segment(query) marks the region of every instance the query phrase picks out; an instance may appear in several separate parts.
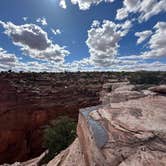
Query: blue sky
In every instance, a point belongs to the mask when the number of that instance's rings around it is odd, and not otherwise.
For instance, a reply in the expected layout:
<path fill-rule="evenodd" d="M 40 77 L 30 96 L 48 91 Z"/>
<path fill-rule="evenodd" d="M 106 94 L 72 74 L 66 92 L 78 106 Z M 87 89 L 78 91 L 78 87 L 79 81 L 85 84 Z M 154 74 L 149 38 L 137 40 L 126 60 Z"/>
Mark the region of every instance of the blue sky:
<path fill-rule="evenodd" d="M 166 70 L 166 0 L 91 0 L 18 0 L 0 0 L 0 70 L 7 70 L 11 69 L 17 71 L 23 70 L 26 71 L 61 71 L 68 70 L 72 71 L 83 70 L 118 70 Z"/>

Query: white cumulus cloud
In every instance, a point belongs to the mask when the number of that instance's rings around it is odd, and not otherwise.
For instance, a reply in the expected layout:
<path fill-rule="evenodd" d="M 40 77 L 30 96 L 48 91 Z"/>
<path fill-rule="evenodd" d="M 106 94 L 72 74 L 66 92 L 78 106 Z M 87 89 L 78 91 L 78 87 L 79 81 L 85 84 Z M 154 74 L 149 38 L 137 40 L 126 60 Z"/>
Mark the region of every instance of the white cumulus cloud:
<path fill-rule="evenodd" d="M 140 32 L 136 32 L 135 35 L 137 38 L 138 36 L 137 44 L 140 44 L 152 35 L 152 31 L 148 30 Z"/>
<path fill-rule="evenodd" d="M 22 61 L 22 58 L 18 58 L 15 54 L 11 53 L 10 53 L 2 48 L 0 48 L 0 71 L 6 71 L 11 70 L 17 72 L 21 71 L 28 72 L 41 72 L 45 71 L 50 72 L 59 72 L 66 71 L 64 70 L 68 67 L 69 69 L 69 65 L 65 67 L 65 65 L 61 63 L 57 63 L 53 61 L 52 62 L 48 61 L 42 62 L 40 60 L 40 62 L 36 60 L 25 62 Z"/>
<path fill-rule="evenodd" d="M 5 50 L 2 48 L 0 48 L 0 70 L 3 71 L 11 69 L 18 63 L 18 59 L 15 54 L 9 53 Z"/>
<path fill-rule="evenodd" d="M 28 24 L 20 25 L 16 25 L 10 22 L 5 23 L 5 22 L 0 21 L 0 25 L 4 26 L 5 32 L 3 32 L 11 38 L 14 44 L 20 47 L 24 54 L 29 55 L 34 58 L 36 58 L 42 60 L 59 62 L 63 62 L 66 55 L 67 56 L 69 53 L 69 51 L 64 48 L 66 47 L 62 47 L 57 44 L 54 44 L 48 37 L 47 33 L 40 27 L 34 24 Z"/>
<path fill-rule="evenodd" d="M 28 17 L 22 17 L 23 20 L 26 21 L 28 20 Z"/>
<path fill-rule="evenodd" d="M 59 5 L 61 8 L 66 9 L 67 8 L 66 1 L 64 0 L 60 0 Z"/>
<path fill-rule="evenodd" d="M 112 2 L 115 0 L 71 0 L 71 3 L 75 5 L 78 5 L 79 9 L 82 10 L 87 10 L 93 5 L 97 5 L 102 2 Z M 66 4 L 66 0 L 60 0 L 59 5 L 61 7 L 65 9 L 67 8 Z"/>
<path fill-rule="evenodd" d="M 146 21 L 153 16 L 158 14 L 163 11 L 166 11 L 166 1 L 164 0 L 123 0 L 123 6 L 122 8 L 117 10 L 117 12 L 116 19 L 121 20 L 125 18 L 127 18 L 130 13 L 138 13 L 139 15 L 139 19 L 138 17 L 139 22 Z"/>
<path fill-rule="evenodd" d="M 9 65 L 11 65 L 17 61 L 17 59 L 15 55 L 15 54 L 8 53 L 7 51 L 2 48 L 0 48 L 0 64 Z"/>
<path fill-rule="evenodd" d="M 61 33 L 60 29 L 51 29 L 52 33 L 55 35 L 61 34 Z"/>
<path fill-rule="evenodd" d="M 39 18 L 35 21 L 38 23 L 40 23 L 44 26 L 48 25 L 46 18 L 42 17 L 44 18 Z"/>
<path fill-rule="evenodd" d="M 108 20 L 104 20 L 103 23 L 100 24 L 99 22 L 95 20 L 92 24 L 91 28 L 92 29 L 88 30 L 88 38 L 86 42 L 86 43 L 88 46 L 89 47 L 90 59 L 92 63 L 98 66 L 108 66 L 115 62 L 115 57 L 116 57 L 118 53 L 118 50 L 119 44 L 118 44 L 122 37 L 126 35 L 131 27 L 132 26 L 130 21 L 126 21 L 125 23 L 121 24 L 116 24 L 113 22 Z"/>
<path fill-rule="evenodd" d="M 151 37 L 148 44 L 149 44 L 149 46 L 150 50 L 143 53 L 142 57 L 147 58 L 153 58 L 166 57 L 166 46 L 165 48 L 166 44 L 166 22 L 158 22 L 154 27 L 155 31 L 153 35 Z"/>

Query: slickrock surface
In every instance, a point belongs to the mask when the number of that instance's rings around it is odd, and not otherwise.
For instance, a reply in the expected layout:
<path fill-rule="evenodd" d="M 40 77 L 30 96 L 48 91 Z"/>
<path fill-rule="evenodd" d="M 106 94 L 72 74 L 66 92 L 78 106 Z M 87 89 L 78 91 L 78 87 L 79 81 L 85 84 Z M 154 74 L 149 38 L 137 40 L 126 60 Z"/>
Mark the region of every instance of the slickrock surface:
<path fill-rule="evenodd" d="M 124 166 L 166 166 L 166 102 L 165 89 L 153 92 L 148 90 L 144 91 L 136 91 L 134 86 L 130 85 L 127 83 L 122 83 L 120 84 L 107 84 L 101 94 L 106 97 L 103 99 L 104 105 L 95 107 L 91 107 L 80 110 L 78 125 L 77 130 L 78 137 L 71 146 L 62 152 L 51 161 L 48 166 Z M 108 92 L 108 88 L 112 88 L 112 92 Z M 156 89 L 159 87 L 153 87 Z"/>
<path fill-rule="evenodd" d="M 114 78 L 106 73 L 59 73 L 54 74 L 44 73 L 0 73 L 0 141 L 0 164 L 7 163 L 12 163 L 16 161 L 24 161 L 37 156 L 41 154 L 44 150 L 42 147 L 42 126 L 48 124 L 49 121 L 56 118 L 61 115 L 67 115 L 72 117 L 76 119 L 78 118 L 78 109 L 86 107 L 100 104 L 99 97 L 99 93 L 101 90 L 104 82 L 108 82 L 110 78 Z"/>
<path fill-rule="evenodd" d="M 85 166 L 86 164 L 85 165 L 85 161 L 82 151 L 81 153 L 81 148 L 80 143 L 78 139 L 78 137 L 72 144 L 71 146 L 70 146 L 65 150 L 60 153 L 56 158 L 49 162 L 50 163 L 46 165 L 49 166 L 55 165 L 57 166 L 59 165 L 68 166 L 68 165 L 72 166 L 73 164 L 79 166 Z"/>
<path fill-rule="evenodd" d="M 149 90 L 160 93 L 165 94 L 166 94 L 166 85 L 159 85 L 161 86 L 153 87 L 149 88 Z"/>

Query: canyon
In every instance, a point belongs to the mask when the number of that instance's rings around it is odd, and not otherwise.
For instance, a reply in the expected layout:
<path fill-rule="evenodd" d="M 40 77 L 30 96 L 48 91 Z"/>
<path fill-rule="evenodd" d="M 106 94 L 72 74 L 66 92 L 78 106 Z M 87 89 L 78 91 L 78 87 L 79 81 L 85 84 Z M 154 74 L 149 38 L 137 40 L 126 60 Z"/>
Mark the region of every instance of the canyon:
<path fill-rule="evenodd" d="M 78 120 L 77 133 L 78 136 L 72 145 L 55 157 L 47 166 L 54 166 L 58 165 L 67 166 L 71 165 L 76 166 L 106 165 L 119 166 L 132 165 L 134 161 L 148 164 L 151 159 L 155 164 L 160 165 L 165 164 L 165 119 L 164 121 L 166 107 L 165 106 L 166 99 L 165 95 L 166 89 L 165 83 L 166 81 L 162 73 L 160 81 L 163 86 L 145 85 L 134 85 L 129 83 L 131 74 L 105 72 L 65 73 L 12 73 L 6 72 L 0 74 L 0 92 L 1 90 L 0 100 L 0 164 L 19 162 L 12 165 L 25 166 L 37 165 L 46 153 L 42 146 L 43 138 L 43 129 L 51 120 L 55 120 L 60 116 L 66 115 Z M 157 78 L 161 75 L 156 74 Z M 151 83 L 154 81 L 149 79 Z"/>
<path fill-rule="evenodd" d="M 7 163 L 12 163 L 16 161 L 24 161 L 37 156 L 41 154 L 45 150 L 42 146 L 43 127 L 51 121 L 55 119 L 59 116 L 67 115 L 77 120 L 78 118 L 78 112 L 80 108 L 97 105 L 100 103 L 99 98 L 103 83 L 108 82 L 110 78 L 115 78 L 109 73 L 59 73 L 54 74 L 44 73 L 0 73 L 0 93 L 1 91 L 0 100 L 0 164 Z"/>

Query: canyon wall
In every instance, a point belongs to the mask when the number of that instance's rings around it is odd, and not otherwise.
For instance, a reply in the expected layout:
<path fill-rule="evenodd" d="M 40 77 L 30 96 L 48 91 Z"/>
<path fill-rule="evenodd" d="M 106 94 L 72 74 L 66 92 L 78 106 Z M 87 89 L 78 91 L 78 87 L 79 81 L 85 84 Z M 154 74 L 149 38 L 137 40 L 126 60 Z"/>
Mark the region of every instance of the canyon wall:
<path fill-rule="evenodd" d="M 100 104 L 99 98 L 99 94 L 101 90 L 102 86 L 104 82 L 108 82 L 110 78 L 114 78 L 108 73 L 61 73 L 57 74 L 39 73 L 1 73 L 0 76 L 0 144 L 0 163 L 11 163 L 17 161 L 23 161 L 37 156 L 43 152 L 42 142 L 43 126 L 47 124 L 52 120 L 62 115 L 67 115 L 72 117 L 76 119 L 78 118 L 78 109 L 86 107 Z"/>

